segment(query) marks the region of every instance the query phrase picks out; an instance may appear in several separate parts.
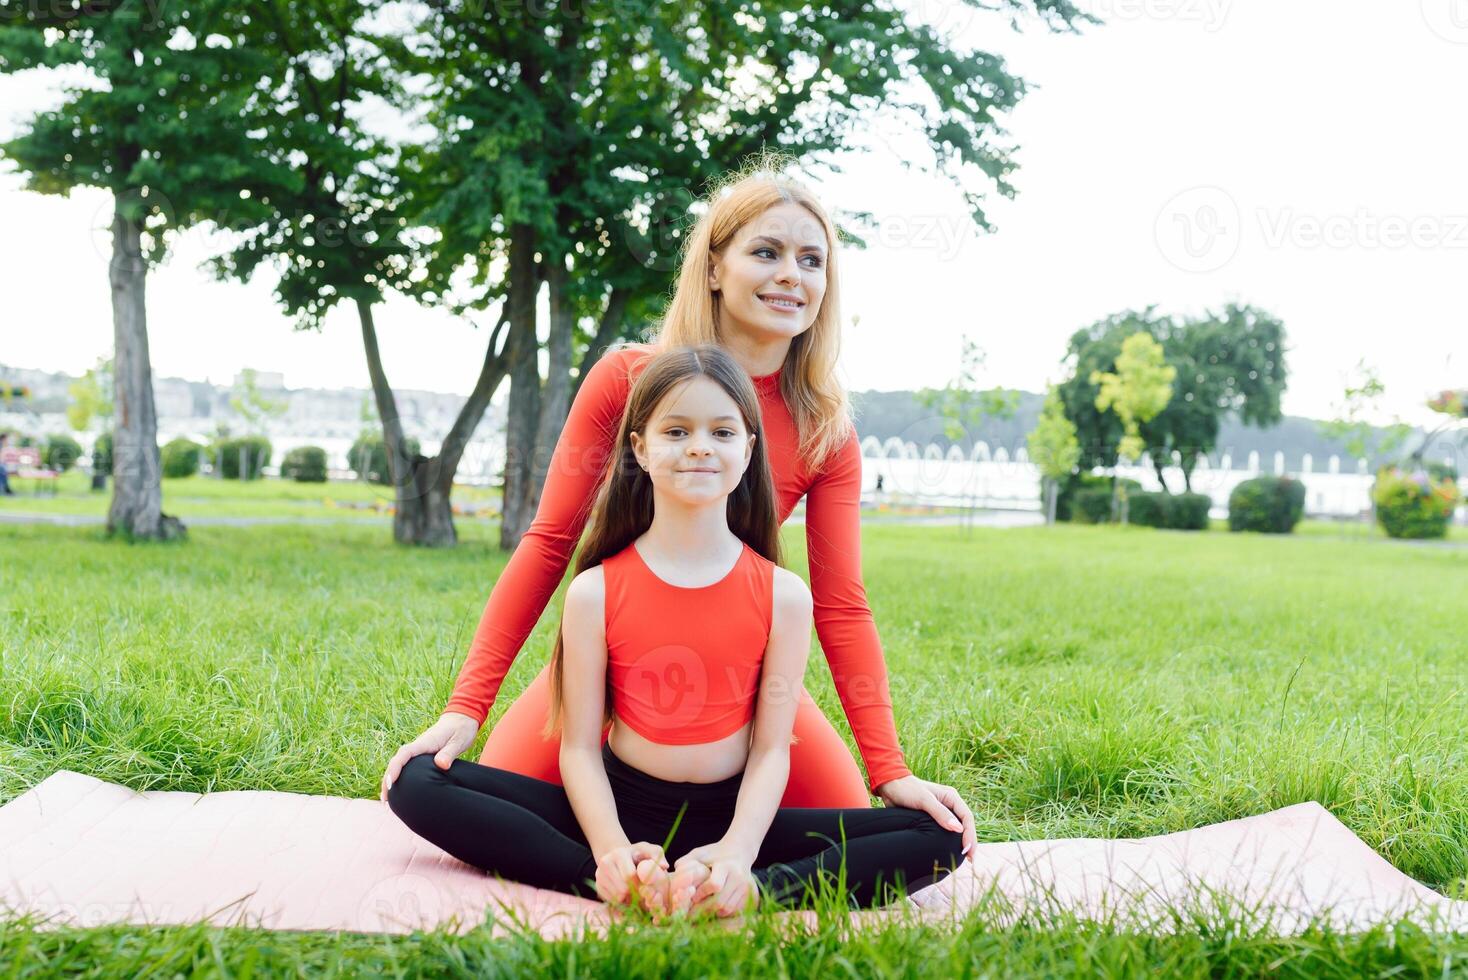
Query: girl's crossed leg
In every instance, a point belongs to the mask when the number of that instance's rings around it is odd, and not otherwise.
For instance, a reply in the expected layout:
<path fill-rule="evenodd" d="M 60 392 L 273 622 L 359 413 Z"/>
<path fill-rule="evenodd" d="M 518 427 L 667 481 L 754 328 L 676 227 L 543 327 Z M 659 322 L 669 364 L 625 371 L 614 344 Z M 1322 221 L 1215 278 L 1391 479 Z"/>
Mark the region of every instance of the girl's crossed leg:
<path fill-rule="evenodd" d="M 596 863 L 562 786 L 507 771 L 458 759 L 444 772 L 426 755 L 411 759 L 389 792 L 388 804 L 411 830 L 463 861 L 491 873 L 526 884 L 594 898 Z M 754 877 L 764 891 L 781 905 L 798 905 L 818 890 L 820 880 L 835 884 L 844 858 L 847 893 L 860 906 L 880 905 L 891 898 L 888 887 L 901 883 L 911 889 L 961 861 L 961 834 L 943 829 L 922 810 L 865 807 L 836 809 L 780 808 L 754 862 Z M 667 854 L 670 864 L 695 846 L 713 842 L 727 829 L 732 811 L 685 814 Z M 662 843 L 673 823 L 669 818 L 643 819 L 634 808 L 621 817 L 629 839 Z"/>

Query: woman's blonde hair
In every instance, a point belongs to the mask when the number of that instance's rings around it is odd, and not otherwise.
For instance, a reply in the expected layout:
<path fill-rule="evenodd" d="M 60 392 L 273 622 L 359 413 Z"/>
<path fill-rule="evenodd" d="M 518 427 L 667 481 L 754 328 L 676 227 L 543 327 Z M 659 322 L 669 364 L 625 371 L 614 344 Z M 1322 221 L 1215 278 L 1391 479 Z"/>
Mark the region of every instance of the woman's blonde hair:
<path fill-rule="evenodd" d="M 765 153 L 716 184 L 685 243 L 675 292 L 660 322 L 654 343 L 660 348 L 723 342 L 714 294 L 708 283 L 710 255 L 721 253 L 741 227 L 775 205 L 796 203 L 818 219 L 826 236 L 826 290 L 813 325 L 793 339 L 780 378 L 781 394 L 797 426 L 799 438 L 798 455 L 814 473 L 849 439 L 852 424 L 850 401 L 836 374 L 841 329 L 837 232 L 824 207 L 806 186 L 782 172 L 787 165 L 783 156 Z"/>

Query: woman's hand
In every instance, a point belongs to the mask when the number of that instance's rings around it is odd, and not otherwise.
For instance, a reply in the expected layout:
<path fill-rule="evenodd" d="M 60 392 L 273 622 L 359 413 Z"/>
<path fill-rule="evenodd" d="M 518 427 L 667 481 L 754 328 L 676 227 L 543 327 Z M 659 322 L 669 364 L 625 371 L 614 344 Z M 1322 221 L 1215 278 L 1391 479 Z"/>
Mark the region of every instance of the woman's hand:
<path fill-rule="evenodd" d="M 625 904 L 631 896 L 637 898 L 642 906 L 656 913 L 666 909 L 667 877 L 668 863 L 661 846 L 647 842 L 638 842 L 612 848 L 598 858 L 595 881 L 598 896 L 609 904 Z"/>
<path fill-rule="evenodd" d="M 743 850 L 720 841 L 698 847 L 681 856 L 675 863 L 674 875 L 670 884 L 671 906 L 674 910 L 691 912 L 710 911 L 721 917 L 733 916 L 758 899 L 758 887 L 752 872 L 753 857 Z M 687 882 L 701 879 L 689 896 Z"/>
<path fill-rule="evenodd" d="M 876 794 L 889 806 L 898 806 L 927 812 L 940 825 L 950 830 L 962 832 L 963 853 L 968 856 L 977 839 L 972 812 L 954 788 L 910 775 L 884 783 L 876 788 Z"/>
<path fill-rule="evenodd" d="M 441 770 L 448 770 L 455 758 L 472 745 L 479 731 L 479 723 L 469 716 L 454 712 L 445 712 L 434 724 L 412 741 L 400 747 L 388 763 L 381 782 L 380 798 L 386 802 L 389 789 L 397 779 L 406 763 L 418 755 L 434 753 L 434 762 Z"/>

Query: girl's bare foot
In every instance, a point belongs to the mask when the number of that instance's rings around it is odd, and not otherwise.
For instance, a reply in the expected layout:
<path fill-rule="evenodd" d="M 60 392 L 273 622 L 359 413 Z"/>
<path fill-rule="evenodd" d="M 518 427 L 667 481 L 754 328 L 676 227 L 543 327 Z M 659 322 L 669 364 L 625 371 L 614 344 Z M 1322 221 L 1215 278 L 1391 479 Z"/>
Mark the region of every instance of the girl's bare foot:
<path fill-rule="evenodd" d="M 669 892 L 670 873 L 652 858 L 644 858 L 637 866 L 639 904 L 653 915 L 655 920 L 659 920 L 668 914 L 670 909 Z"/>
<path fill-rule="evenodd" d="M 669 908 L 671 912 L 686 914 L 691 910 L 693 896 L 699 886 L 709 877 L 711 870 L 707 865 L 695 859 L 685 857 L 676 863 L 668 884 L 668 894 Z"/>

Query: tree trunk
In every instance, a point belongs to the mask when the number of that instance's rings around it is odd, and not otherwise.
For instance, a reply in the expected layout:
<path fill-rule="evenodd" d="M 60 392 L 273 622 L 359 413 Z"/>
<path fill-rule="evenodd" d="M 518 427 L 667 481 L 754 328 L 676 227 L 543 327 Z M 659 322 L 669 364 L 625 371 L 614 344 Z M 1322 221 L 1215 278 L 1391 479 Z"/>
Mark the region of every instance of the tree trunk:
<path fill-rule="evenodd" d="M 535 470 L 533 457 L 540 418 L 541 384 L 538 365 L 535 300 L 539 282 L 534 255 L 535 237 L 532 227 L 521 224 L 512 228 L 508 272 L 510 279 L 508 300 L 510 323 L 507 345 L 508 370 L 511 382 L 506 433 L 505 475 L 500 545 L 504 550 L 514 550 L 533 516 L 531 485 Z"/>
<path fill-rule="evenodd" d="M 536 512 L 554 448 L 565 423 L 571 396 L 571 364 L 573 337 L 576 319 L 569 290 L 569 277 L 562 263 L 553 259 L 549 264 L 546 280 L 549 292 L 549 307 L 548 370 L 541 401 L 535 444 L 533 472 L 528 501 L 524 514 L 527 526 L 531 516 Z"/>
<path fill-rule="evenodd" d="M 141 251 L 141 223 L 115 210 L 112 225 L 113 252 L 109 268 L 114 326 L 115 360 L 113 465 L 114 487 L 107 520 L 108 534 L 120 532 L 133 538 L 168 540 L 187 536 L 183 522 L 161 511 L 161 467 L 147 333 L 145 293 L 146 267 Z"/>
<path fill-rule="evenodd" d="M 450 503 L 452 473 L 443 481 L 437 457 L 431 459 L 420 454 L 407 455 L 404 431 L 396 408 L 395 397 L 386 378 L 380 356 L 370 302 L 360 299 L 357 303 L 370 379 L 382 426 L 387 459 L 395 496 L 393 535 L 397 543 L 439 547 L 453 546 L 457 540 Z"/>
<path fill-rule="evenodd" d="M 1052 525 L 1056 522 L 1058 494 L 1058 480 L 1046 478 L 1046 523 Z"/>
<path fill-rule="evenodd" d="M 505 372 L 503 356 L 497 348 L 509 315 L 502 316 L 488 340 L 485 360 L 475 386 L 434 458 L 418 454 L 408 458 L 404 450 L 405 438 L 395 406 L 395 398 L 384 374 L 370 304 L 358 302 L 368 366 L 380 418 L 393 420 L 392 426 L 384 422 L 384 441 L 388 443 L 388 459 L 395 489 L 394 538 L 397 542 L 432 547 L 449 547 L 458 543 L 451 502 L 452 485 L 464 451 Z M 365 480 L 367 467 L 361 467 Z"/>
<path fill-rule="evenodd" d="M 597 331 L 581 361 L 576 377 L 571 384 L 570 393 L 573 400 L 586 376 L 604 354 L 608 346 L 621 337 L 627 307 L 632 290 L 622 287 L 614 287 L 609 294 L 606 306 L 602 314 Z"/>
<path fill-rule="evenodd" d="M 1154 452 L 1150 454 L 1156 476 L 1164 493 L 1171 493 L 1165 479 L 1163 467 L 1159 461 L 1158 454 Z"/>

